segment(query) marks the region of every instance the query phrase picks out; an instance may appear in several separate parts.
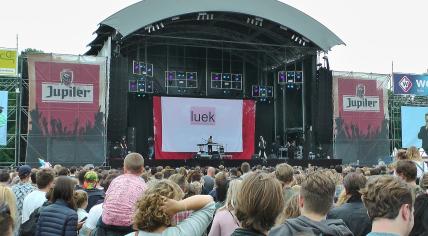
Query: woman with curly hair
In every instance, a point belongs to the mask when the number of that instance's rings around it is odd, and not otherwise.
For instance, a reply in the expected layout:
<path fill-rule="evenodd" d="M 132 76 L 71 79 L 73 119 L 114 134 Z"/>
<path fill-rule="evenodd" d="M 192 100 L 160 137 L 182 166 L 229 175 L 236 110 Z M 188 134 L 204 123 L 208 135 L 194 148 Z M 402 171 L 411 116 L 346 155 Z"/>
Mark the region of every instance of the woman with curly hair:
<path fill-rule="evenodd" d="M 134 218 L 134 229 L 138 230 L 137 232 L 128 234 L 128 236 L 163 235 L 161 236 L 192 235 L 197 236 L 203 234 L 211 221 L 215 210 L 215 206 L 211 196 L 203 195 L 196 195 L 183 200 L 184 193 L 177 184 L 169 180 L 162 180 L 154 183 L 147 189 L 137 204 L 137 211 Z M 172 217 L 177 213 L 188 210 L 195 211 L 186 220 L 176 225 Z"/>

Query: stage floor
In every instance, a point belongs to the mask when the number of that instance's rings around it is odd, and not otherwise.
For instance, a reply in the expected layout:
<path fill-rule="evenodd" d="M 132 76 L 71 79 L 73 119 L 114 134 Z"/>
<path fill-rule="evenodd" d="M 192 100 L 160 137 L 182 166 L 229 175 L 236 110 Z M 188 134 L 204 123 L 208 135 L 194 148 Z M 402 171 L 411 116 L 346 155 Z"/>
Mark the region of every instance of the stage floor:
<path fill-rule="evenodd" d="M 251 166 L 261 165 L 264 166 L 275 166 L 281 163 L 287 163 L 293 166 L 297 166 L 308 167 L 309 163 L 313 166 L 317 166 L 327 168 L 338 165 L 342 165 L 342 159 L 331 159 L 301 160 L 295 159 L 291 160 L 283 159 L 269 159 L 265 161 L 259 159 L 247 160 L 231 160 L 209 159 L 204 159 L 198 158 L 200 159 L 178 160 L 153 160 L 145 159 L 145 165 L 150 167 L 161 166 L 168 166 L 176 168 L 177 167 L 187 166 L 191 167 L 196 166 L 210 166 L 217 167 L 221 165 L 228 167 L 239 167 L 244 162 L 249 162 Z M 113 168 L 123 168 L 123 159 L 111 159 L 109 165 Z"/>

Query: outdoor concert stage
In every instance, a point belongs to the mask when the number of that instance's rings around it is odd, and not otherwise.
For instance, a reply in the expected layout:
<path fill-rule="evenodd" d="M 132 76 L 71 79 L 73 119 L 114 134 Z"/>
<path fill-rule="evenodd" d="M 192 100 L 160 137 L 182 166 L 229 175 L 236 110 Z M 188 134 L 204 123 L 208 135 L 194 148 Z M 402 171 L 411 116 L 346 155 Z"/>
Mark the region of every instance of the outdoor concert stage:
<path fill-rule="evenodd" d="M 228 167 L 239 167 L 245 161 L 249 162 L 252 167 L 258 165 L 267 166 L 275 166 L 281 163 L 287 163 L 292 166 L 301 166 L 305 168 L 309 165 L 327 168 L 338 165 L 342 165 L 342 159 L 322 159 L 310 160 L 306 159 L 302 160 L 295 159 L 291 160 L 281 159 L 269 159 L 265 161 L 259 159 L 247 160 L 234 160 L 206 159 L 202 159 L 198 159 L 180 160 L 153 160 L 145 159 L 145 165 L 150 167 L 163 166 L 170 166 L 175 168 L 185 166 L 192 167 L 199 166 L 203 167 L 208 166 L 217 167 L 221 165 Z M 111 159 L 108 165 L 114 168 L 123 168 L 123 159 Z"/>
<path fill-rule="evenodd" d="M 157 161 L 148 160 L 147 164 L 176 166 L 198 162 L 202 165 L 218 165 L 220 160 L 188 160 L 211 135 L 226 153 L 232 155 L 232 160 L 224 160 L 226 165 L 239 165 L 244 159 L 259 164 L 259 160 L 251 160 L 251 156 L 260 151 L 259 138 L 263 135 L 268 156 L 276 148 L 286 148 L 288 142 L 294 142 L 300 147 L 300 157 L 306 157 L 320 149 L 328 156 L 333 156 L 332 82 L 328 59 L 316 58 L 323 52 L 327 52 L 335 45 L 344 44 L 341 39 L 319 22 L 287 4 L 274 0 L 257 0 L 250 3 L 246 0 L 188 0 L 179 2 L 170 0 L 145 0 L 130 6 L 114 14 L 102 22 L 96 32 L 97 36 L 89 45 L 88 55 L 108 55 L 110 64 L 107 133 L 108 149 L 107 158 L 117 158 L 111 153 L 120 149 L 141 153 L 146 157 L 153 153 Z M 306 165 L 312 161 L 296 161 L 297 165 Z M 269 160 L 268 164 L 276 164 L 284 160 Z M 126 145 L 119 143 L 123 136 L 127 137 Z M 337 160 L 329 160 L 322 166 L 329 166 Z M 320 164 L 325 161 L 313 161 Z"/>

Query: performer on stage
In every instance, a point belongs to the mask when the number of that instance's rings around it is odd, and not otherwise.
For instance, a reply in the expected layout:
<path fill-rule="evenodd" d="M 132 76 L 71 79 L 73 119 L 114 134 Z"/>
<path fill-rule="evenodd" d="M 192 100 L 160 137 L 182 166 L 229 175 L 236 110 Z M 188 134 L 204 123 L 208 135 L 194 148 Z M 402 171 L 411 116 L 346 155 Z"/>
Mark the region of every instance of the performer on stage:
<path fill-rule="evenodd" d="M 426 151 L 428 151 L 428 112 L 426 115 L 425 113 L 425 118 L 426 124 L 420 128 L 420 130 L 418 134 L 418 139 L 421 139 L 422 141 L 422 148 Z"/>
<path fill-rule="evenodd" d="M 288 155 L 287 155 L 289 159 L 294 159 L 294 155 L 297 148 L 296 143 L 296 141 L 294 140 L 290 143 L 289 141 L 287 144 L 288 151 Z"/>
<path fill-rule="evenodd" d="M 212 136 L 209 136 L 208 141 L 207 139 L 208 149 L 208 154 L 211 155 L 212 153 L 212 145 L 208 145 L 213 143 L 213 139 Z"/>
<path fill-rule="evenodd" d="M 126 136 L 122 136 L 122 139 L 120 140 L 121 156 L 123 158 L 125 158 L 128 153 L 128 147 L 127 143 Z"/>
<path fill-rule="evenodd" d="M 264 136 L 260 136 L 258 145 L 259 149 L 259 158 L 264 158 L 266 161 L 267 157 L 266 152 L 265 153 L 266 146 L 266 142 L 263 137 Z"/>
<path fill-rule="evenodd" d="M 153 137 L 150 136 L 148 139 L 147 143 L 148 145 L 148 156 L 150 160 L 153 159 L 154 155 L 154 141 Z"/>

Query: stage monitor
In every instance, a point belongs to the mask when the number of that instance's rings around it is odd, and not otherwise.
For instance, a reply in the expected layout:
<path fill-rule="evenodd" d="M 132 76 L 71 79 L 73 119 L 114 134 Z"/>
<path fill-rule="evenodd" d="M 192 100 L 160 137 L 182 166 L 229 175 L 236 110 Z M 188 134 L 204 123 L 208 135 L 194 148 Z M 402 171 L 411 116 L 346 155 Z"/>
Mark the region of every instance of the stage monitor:
<path fill-rule="evenodd" d="M 295 83 L 302 83 L 303 81 L 303 72 L 301 71 L 296 71 L 295 74 Z"/>
<path fill-rule="evenodd" d="M 286 72 L 287 71 L 279 71 L 278 74 L 278 84 L 283 84 L 287 83 Z"/>
<path fill-rule="evenodd" d="M 419 148 L 422 147 L 422 139 L 426 139 L 428 142 L 428 129 L 426 128 L 428 124 L 428 115 L 426 118 L 426 114 L 428 114 L 428 107 L 401 106 L 401 107 L 402 141 L 402 147 L 407 148 L 411 146 L 415 146 Z"/>
<path fill-rule="evenodd" d="M 243 100 L 220 99 L 187 98 L 167 97 L 161 97 L 161 112 L 162 116 L 158 123 L 162 123 L 162 127 L 157 127 L 162 133 L 162 140 L 158 140 L 162 146 L 162 152 L 184 152 L 189 153 L 198 151 L 197 144 L 206 144 L 209 136 L 213 136 L 213 141 L 224 146 L 227 152 L 243 152 L 243 117 L 247 117 L 243 115 Z"/>

